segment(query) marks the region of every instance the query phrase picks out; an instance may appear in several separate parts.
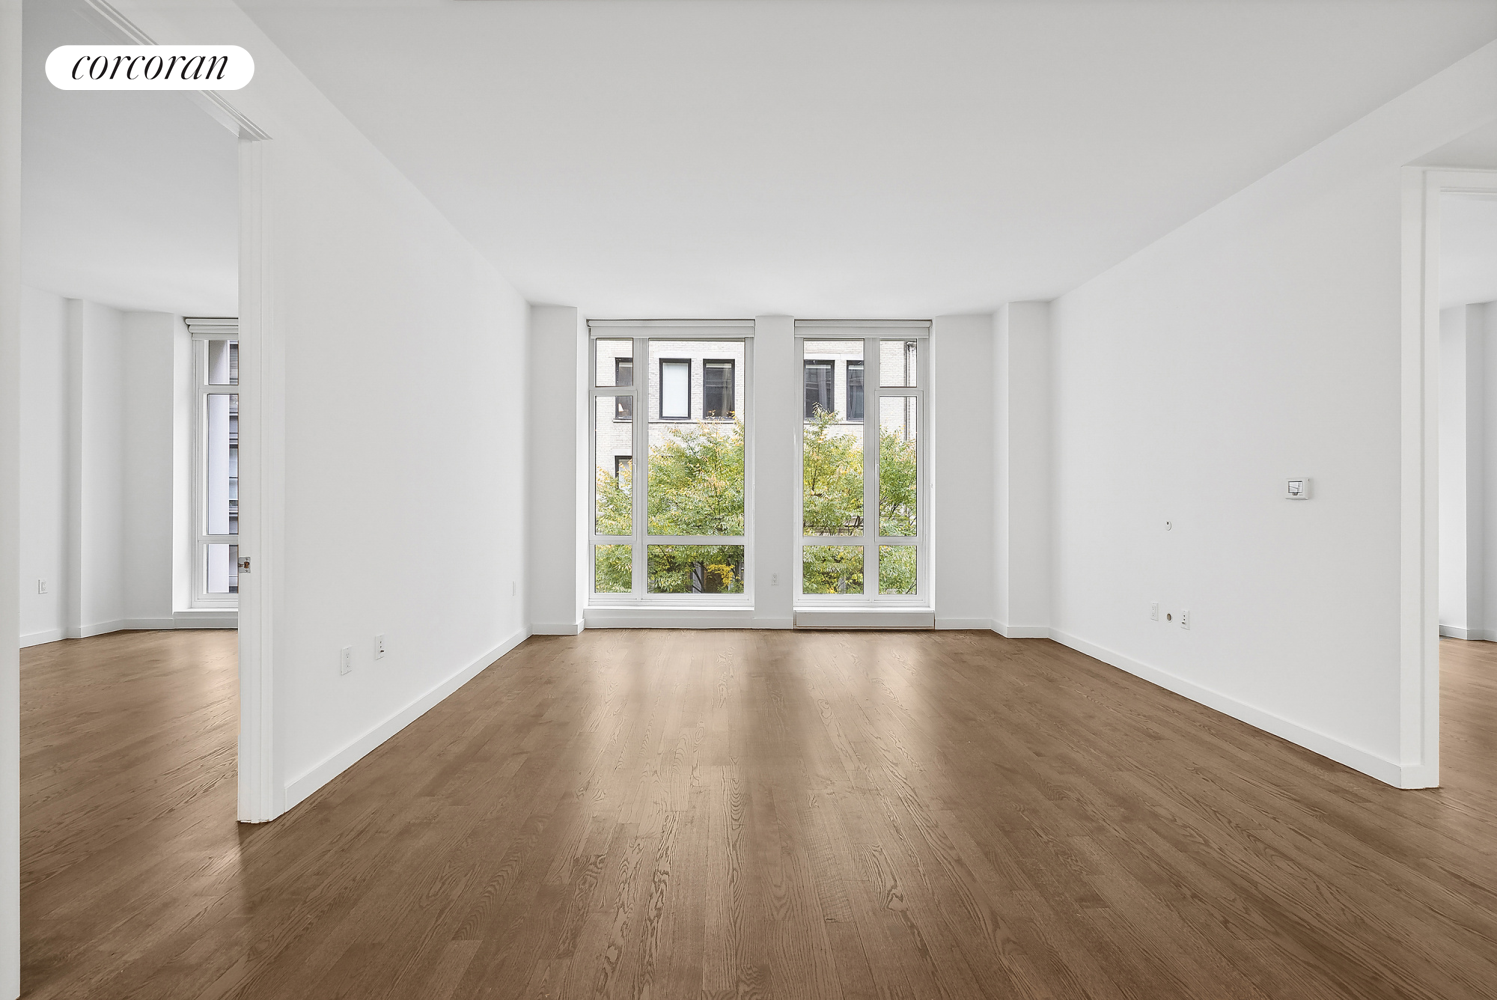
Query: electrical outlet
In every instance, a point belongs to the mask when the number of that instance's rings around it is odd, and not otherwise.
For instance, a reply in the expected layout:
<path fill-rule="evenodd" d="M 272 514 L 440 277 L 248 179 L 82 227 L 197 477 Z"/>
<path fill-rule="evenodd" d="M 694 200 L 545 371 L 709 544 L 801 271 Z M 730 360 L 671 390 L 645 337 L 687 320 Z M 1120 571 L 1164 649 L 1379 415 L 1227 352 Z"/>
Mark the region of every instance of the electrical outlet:
<path fill-rule="evenodd" d="M 1188 610 L 1181 610 L 1179 613 L 1179 624 L 1182 629 L 1190 630 L 1190 619 Z"/>
<path fill-rule="evenodd" d="M 379 634 L 374 637 L 374 659 L 380 659 L 384 657 L 386 650 L 386 646 L 385 635 Z"/>
<path fill-rule="evenodd" d="M 1150 605 L 1150 619 L 1156 621 L 1159 619 L 1159 606 L 1158 602 L 1152 602 Z"/>
<path fill-rule="evenodd" d="M 353 664 L 353 647 L 346 646 L 341 649 L 339 671 L 341 675 L 345 675 L 351 672 Z"/>
<path fill-rule="evenodd" d="M 771 586 L 778 586 L 778 573 L 771 573 Z"/>
<path fill-rule="evenodd" d="M 39 579 L 37 582 L 37 593 L 40 595 L 44 595 L 48 593 L 48 582 L 44 579 Z"/>

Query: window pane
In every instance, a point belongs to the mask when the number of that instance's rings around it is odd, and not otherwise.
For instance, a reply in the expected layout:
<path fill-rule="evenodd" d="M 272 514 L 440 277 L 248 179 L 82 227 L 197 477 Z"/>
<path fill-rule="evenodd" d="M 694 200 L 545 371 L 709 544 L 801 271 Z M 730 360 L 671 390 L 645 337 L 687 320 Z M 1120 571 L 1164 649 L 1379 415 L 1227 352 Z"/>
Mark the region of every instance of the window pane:
<path fill-rule="evenodd" d="M 704 546 L 682 545 L 650 545 L 648 549 L 648 592 L 653 593 L 743 593 L 744 545 Z"/>
<path fill-rule="evenodd" d="M 821 546 L 807 545 L 802 548 L 803 594 L 862 594 L 864 590 L 863 546 Z"/>
<path fill-rule="evenodd" d="M 632 589 L 632 545 L 600 545 L 595 547 L 594 593 L 630 593 Z"/>
<path fill-rule="evenodd" d="M 205 396 L 205 481 L 204 488 L 205 506 L 203 531 L 207 534 L 238 534 L 238 394 L 214 394 Z"/>
<path fill-rule="evenodd" d="M 207 357 L 207 373 L 206 382 L 210 385 L 237 385 L 239 381 L 238 346 L 237 341 L 219 340 L 206 341 Z"/>
<path fill-rule="evenodd" d="M 851 422 L 861 422 L 864 417 L 864 361 L 848 361 L 846 368 L 847 387 L 846 391 L 847 405 L 847 419 Z"/>
<path fill-rule="evenodd" d="M 884 387 L 915 387 L 917 374 L 917 340 L 882 340 L 880 344 L 880 384 Z"/>
<path fill-rule="evenodd" d="M 632 475 L 633 421 L 628 416 L 618 417 L 618 400 L 626 397 L 598 396 L 595 401 L 596 468 L 595 473 L 595 533 L 602 535 L 630 535 L 632 531 Z"/>
<path fill-rule="evenodd" d="M 742 420 L 731 422 L 650 425 L 648 521 L 650 535 L 744 535 L 744 471 L 745 437 Z"/>
<path fill-rule="evenodd" d="M 918 398 L 911 396 L 886 396 L 879 399 L 880 423 L 879 472 L 879 534 L 885 536 L 913 536 L 917 534 L 917 436 Z"/>
<path fill-rule="evenodd" d="M 881 546 L 879 550 L 879 593 L 883 595 L 913 595 L 917 593 L 917 547 L 913 545 L 901 545 L 899 546 Z"/>
<path fill-rule="evenodd" d="M 712 359 L 703 361 L 703 415 L 705 419 L 727 420 L 736 416 L 735 395 L 735 362 L 730 359 Z"/>
<path fill-rule="evenodd" d="M 204 547 L 206 563 L 204 578 L 206 582 L 205 592 L 209 594 L 233 594 L 238 592 L 238 579 L 237 564 L 238 546 L 229 544 L 209 544 Z"/>
<path fill-rule="evenodd" d="M 661 382 L 659 415 L 661 419 L 690 419 L 690 381 L 691 366 L 689 359 L 663 359 L 660 364 L 660 378 Z"/>
<path fill-rule="evenodd" d="M 745 446 L 743 381 L 745 346 L 742 340 L 650 341 L 652 376 L 670 397 L 672 370 L 698 378 L 716 364 L 720 386 L 719 403 L 731 384 L 731 401 L 735 415 L 734 420 L 651 420 L 648 433 L 648 533 L 656 535 L 744 535 Z M 691 385 L 692 394 L 704 394 L 704 382 Z M 654 397 L 658 386 L 651 385 L 651 411 L 658 412 Z M 672 412 L 666 397 L 664 413 Z"/>
<path fill-rule="evenodd" d="M 632 365 L 633 341 L 628 339 L 606 340 L 600 339 L 595 342 L 596 346 L 596 359 L 595 386 L 619 386 L 632 385 Z"/>

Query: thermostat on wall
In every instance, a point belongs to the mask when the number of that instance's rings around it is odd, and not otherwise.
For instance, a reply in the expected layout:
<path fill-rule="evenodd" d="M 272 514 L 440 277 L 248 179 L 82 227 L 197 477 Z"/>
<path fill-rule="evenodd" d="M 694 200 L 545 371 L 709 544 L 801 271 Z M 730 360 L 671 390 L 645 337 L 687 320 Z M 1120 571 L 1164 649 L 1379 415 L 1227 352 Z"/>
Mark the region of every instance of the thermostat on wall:
<path fill-rule="evenodd" d="M 1311 496 L 1311 480 L 1307 478 L 1291 478 L 1286 481 L 1285 498 L 1293 500 L 1308 500 Z"/>

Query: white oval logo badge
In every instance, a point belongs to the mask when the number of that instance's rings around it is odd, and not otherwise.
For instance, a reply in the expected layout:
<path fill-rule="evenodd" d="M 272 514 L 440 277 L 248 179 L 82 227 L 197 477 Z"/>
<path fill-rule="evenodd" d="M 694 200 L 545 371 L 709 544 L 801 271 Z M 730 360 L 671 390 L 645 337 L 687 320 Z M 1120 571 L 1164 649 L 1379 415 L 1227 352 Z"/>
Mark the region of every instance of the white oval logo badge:
<path fill-rule="evenodd" d="M 244 48 L 232 45 L 67 45 L 54 49 L 45 62 L 47 77 L 54 86 L 66 90 L 237 90 L 249 83 L 254 73 L 254 60 Z"/>

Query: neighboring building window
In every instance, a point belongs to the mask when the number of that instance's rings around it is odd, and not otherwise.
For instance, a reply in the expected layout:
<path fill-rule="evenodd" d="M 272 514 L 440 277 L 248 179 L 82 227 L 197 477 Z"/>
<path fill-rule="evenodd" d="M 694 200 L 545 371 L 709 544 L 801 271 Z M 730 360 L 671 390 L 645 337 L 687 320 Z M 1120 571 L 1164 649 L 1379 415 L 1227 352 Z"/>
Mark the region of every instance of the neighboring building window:
<path fill-rule="evenodd" d="M 196 380 L 194 487 L 194 607 L 237 608 L 239 512 L 238 493 L 239 401 L 239 349 L 236 320 L 188 320 L 189 329 L 193 330 Z"/>
<path fill-rule="evenodd" d="M 660 359 L 660 418 L 668 420 L 675 419 L 690 419 L 691 364 L 689 359 Z"/>
<path fill-rule="evenodd" d="M 834 389 L 834 363 L 830 360 L 809 360 L 804 361 L 804 418 L 808 420 L 815 419 L 818 411 L 835 412 Z"/>
<path fill-rule="evenodd" d="M 614 475 L 627 490 L 627 478 L 632 470 L 632 456 L 628 455 L 616 455 L 614 458 Z"/>
<path fill-rule="evenodd" d="M 860 361 L 848 361 L 846 368 L 846 392 L 847 398 L 846 419 L 850 422 L 861 422 L 864 418 L 864 363 Z"/>
<path fill-rule="evenodd" d="M 633 386 L 633 358 L 616 358 L 615 363 L 615 386 Z M 633 414 L 633 396 L 617 396 L 615 400 L 616 405 L 615 420 L 632 420 Z"/>
<path fill-rule="evenodd" d="M 735 362 L 731 359 L 724 360 L 703 360 L 703 418 L 708 419 L 732 419 L 736 416 L 735 397 Z"/>

